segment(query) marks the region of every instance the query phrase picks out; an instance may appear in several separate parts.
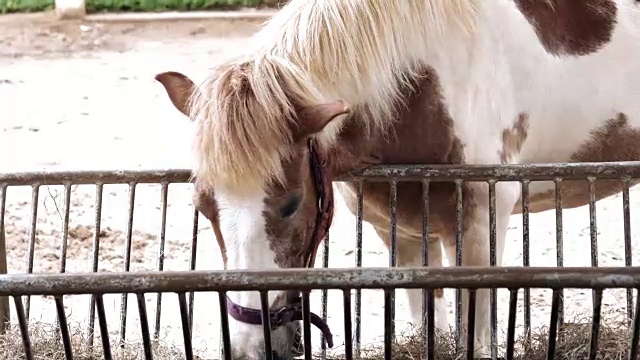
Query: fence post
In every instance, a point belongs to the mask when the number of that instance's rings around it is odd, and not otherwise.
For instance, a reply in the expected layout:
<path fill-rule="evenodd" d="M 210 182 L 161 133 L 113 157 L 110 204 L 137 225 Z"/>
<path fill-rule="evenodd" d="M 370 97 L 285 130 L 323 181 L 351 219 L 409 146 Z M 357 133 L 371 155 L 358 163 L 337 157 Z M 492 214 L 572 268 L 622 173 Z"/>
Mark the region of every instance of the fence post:
<path fill-rule="evenodd" d="M 59 20 L 72 19 L 82 19 L 86 14 L 85 0 L 55 0 L 55 11 L 57 16 Z"/>

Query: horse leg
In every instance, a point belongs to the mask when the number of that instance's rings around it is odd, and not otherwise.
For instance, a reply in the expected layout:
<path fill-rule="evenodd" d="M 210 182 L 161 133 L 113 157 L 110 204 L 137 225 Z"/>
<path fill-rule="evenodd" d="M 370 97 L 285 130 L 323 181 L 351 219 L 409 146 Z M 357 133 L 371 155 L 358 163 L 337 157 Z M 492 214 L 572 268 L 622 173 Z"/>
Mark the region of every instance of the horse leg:
<path fill-rule="evenodd" d="M 463 184 L 462 251 L 462 266 L 490 266 L 490 211 L 489 188 L 487 183 L 469 183 Z M 519 197 L 518 183 L 510 182 L 501 182 L 496 184 L 495 199 L 495 226 L 496 265 L 500 266 L 502 262 L 506 233 L 511 212 Z M 475 296 L 474 357 L 479 358 L 491 357 L 490 292 L 487 288 L 475 291 Z M 462 343 L 466 348 L 467 340 L 468 316 L 469 308 L 469 291 L 462 290 L 462 322 L 461 335 Z M 447 241 L 445 245 L 447 255 L 453 266 L 455 263 L 455 242 Z"/>
<path fill-rule="evenodd" d="M 397 263 L 398 267 L 417 267 L 422 266 L 422 246 L 421 242 L 417 242 L 413 238 L 409 239 L 399 237 L 398 242 Z M 435 289 L 434 294 L 434 319 L 436 328 L 445 331 L 449 331 L 447 303 L 442 289 Z M 406 289 L 411 317 L 413 327 L 421 327 L 423 322 L 422 320 L 423 294 L 422 289 Z M 429 267 L 442 267 L 442 244 L 439 238 L 435 239 L 431 238 L 428 245 L 429 263 Z"/>

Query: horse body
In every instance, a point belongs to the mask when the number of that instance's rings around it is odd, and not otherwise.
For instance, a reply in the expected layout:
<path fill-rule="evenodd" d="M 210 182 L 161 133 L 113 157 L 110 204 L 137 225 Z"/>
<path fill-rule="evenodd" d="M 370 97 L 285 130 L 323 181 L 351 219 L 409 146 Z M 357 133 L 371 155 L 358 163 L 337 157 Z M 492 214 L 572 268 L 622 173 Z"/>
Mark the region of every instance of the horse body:
<path fill-rule="evenodd" d="M 316 212 L 305 144 L 309 136 L 318 140 L 331 177 L 371 164 L 425 163 L 434 164 L 516 164 L 520 163 L 640 160 L 640 101 L 640 63 L 633 54 L 640 49 L 640 10 L 632 0 L 514 0 L 470 1 L 428 0 L 406 2 L 349 0 L 293 0 L 258 33 L 248 55 L 224 62 L 200 89 L 176 76 L 160 78 L 176 106 L 199 123 L 195 144 L 197 165 L 194 171 L 199 207 L 212 222 L 229 268 L 256 269 L 304 266 L 302 257 Z M 462 265 L 489 265 L 489 204 L 487 184 L 463 183 Z M 433 183 L 430 187 L 430 266 L 441 266 L 443 255 L 455 260 L 455 186 L 450 183 Z M 421 183 L 398 183 L 398 266 L 421 265 L 422 195 Z M 389 185 L 364 184 L 364 216 L 389 247 Z M 502 181 L 496 185 L 497 262 L 500 266 L 509 216 L 520 211 L 520 183 Z M 234 357 L 252 359 L 261 357 L 262 328 L 231 320 Z M 483 358 L 490 354 L 488 290 L 476 292 L 475 355 Z M 555 208 L 552 182 L 533 182 L 530 187 L 531 213 Z M 587 182 L 567 181 L 563 186 L 563 209 L 588 204 Z M 275 351 L 287 357 L 288 331 L 275 329 L 272 335 Z M 421 324 L 421 291 L 409 290 L 409 301 L 414 322 Z M 597 200 L 622 190 L 618 181 L 597 182 Z M 355 213 L 355 183 L 339 183 L 336 187 Z M 233 294 L 235 303 L 259 309 L 258 294 Z M 437 325 L 446 327 L 446 309 L 441 293 L 437 293 Z M 287 303 L 287 293 L 270 292 L 269 300 L 274 309 Z M 463 292 L 463 327 L 467 318 L 467 292 Z M 179 95 L 194 92 L 193 102 Z"/>

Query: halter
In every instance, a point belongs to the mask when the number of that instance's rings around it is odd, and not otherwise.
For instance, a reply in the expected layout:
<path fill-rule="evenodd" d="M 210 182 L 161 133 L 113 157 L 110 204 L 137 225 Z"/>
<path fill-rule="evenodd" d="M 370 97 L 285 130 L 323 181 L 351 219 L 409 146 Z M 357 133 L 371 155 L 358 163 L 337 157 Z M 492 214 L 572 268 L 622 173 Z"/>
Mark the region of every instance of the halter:
<path fill-rule="evenodd" d="M 308 144 L 311 172 L 314 179 L 318 210 L 316 216 L 315 225 L 312 232 L 307 241 L 304 266 L 308 268 L 313 268 L 316 255 L 319 244 L 325 239 L 332 221 L 334 205 L 332 182 L 325 176 L 326 159 L 322 159 L 315 148 L 313 140 L 309 139 Z M 270 316 L 271 328 L 274 329 L 292 322 L 302 320 L 303 316 L 301 296 L 295 302 L 287 304 L 280 309 L 270 310 Z M 258 309 L 247 308 L 236 304 L 227 296 L 227 310 L 229 315 L 237 321 L 254 325 L 262 325 L 262 311 Z M 328 324 L 315 313 L 310 313 L 310 322 L 321 330 L 329 348 L 333 347 L 333 339 Z"/>

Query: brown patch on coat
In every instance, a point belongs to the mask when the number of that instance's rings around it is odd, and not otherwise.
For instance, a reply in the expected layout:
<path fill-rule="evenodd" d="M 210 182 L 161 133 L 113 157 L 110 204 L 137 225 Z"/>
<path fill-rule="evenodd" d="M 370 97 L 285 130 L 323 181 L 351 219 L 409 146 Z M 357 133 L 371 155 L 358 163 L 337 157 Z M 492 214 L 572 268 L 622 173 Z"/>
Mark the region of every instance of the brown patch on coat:
<path fill-rule="evenodd" d="M 616 22 L 617 8 L 616 3 L 612 0 L 515 0 L 517 6 L 533 27 L 541 43 L 548 53 L 555 55 L 566 55 L 581 56 L 593 53 L 605 46 L 611 39 Z"/>
<path fill-rule="evenodd" d="M 220 229 L 218 204 L 215 200 L 214 194 L 211 192 L 202 188 L 196 181 L 194 188 L 195 189 L 194 193 L 193 202 L 196 209 L 204 215 L 209 221 L 214 232 L 215 237 L 220 249 L 225 270 L 227 268 L 228 258 L 227 252 L 223 235 Z"/>
<path fill-rule="evenodd" d="M 398 106 L 396 120 L 392 128 L 387 134 L 364 134 L 357 121 L 349 122 L 339 136 L 334 156 L 337 160 L 330 161 L 331 165 L 338 163 L 337 176 L 348 166 L 343 166 L 344 149 L 357 154 L 367 154 L 385 164 L 460 164 L 464 162 L 463 145 L 457 137 L 453 127 L 453 121 L 444 102 L 440 82 L 434 69 L 425 68 L 415 86 L 415 91 L 405 91 L 406 99 L 403 106 Z M 400 241 L 421 242 L 422 216 L 423 210 L 421 182 L 403 182 L 397 184 L 396 230 Z M 429 189 L 430 211 L 429 232 L 434 239 L 455 239 L 455 184 L 451 182 L 431 182 Z M 390 185 L 384 182 L 363 182 L 363 218 L 372 224 L 388 248 Z M 346 182 L 345 184 L 353 194 L 343 196 L 349 207 L 356 209 L 358 182 Z"/>
<path fill-rule="evenodd" d="M 520 113 L 517 120 L 511 128 L 507 128 L 503 130 L 502 139 L 502 149 L 500 152 L 501 164 L 510 164 L 514 162 L 516 157 L 520 152 L 523 144 L 527 137 L 529 125 L 528 115 L 524 113 Z"/>
<path fill-rule="evenodd" d="M 570 162 L 601 162 L 624 161 L 640 161 L 640 129 L 630 126 L 626 115 L 621 113 L 616 118 L 608 120 L 600 127 L 592 131 L 591 135 L 571 158 Z M 589 182 L 585 180 L 564 180 L 561 187 L 562 208 L 574 208 L 589 204 Z M 535 212 L 545 211 L 555 208 L 555 190 L 550 190 L 545 192 L 531 195 L 529 203 L 529 212 Z M 623 183 L 619 180 L 602 179 L 595 181 L 595 197 L 596 201 L 623 191 Z M 514 209 L 514 213 L 521 213 L 523 208 L 519 200 Z M 630 183 L 631 187 L 640 182 L 640 179 L 633 179 Z"/>

